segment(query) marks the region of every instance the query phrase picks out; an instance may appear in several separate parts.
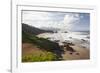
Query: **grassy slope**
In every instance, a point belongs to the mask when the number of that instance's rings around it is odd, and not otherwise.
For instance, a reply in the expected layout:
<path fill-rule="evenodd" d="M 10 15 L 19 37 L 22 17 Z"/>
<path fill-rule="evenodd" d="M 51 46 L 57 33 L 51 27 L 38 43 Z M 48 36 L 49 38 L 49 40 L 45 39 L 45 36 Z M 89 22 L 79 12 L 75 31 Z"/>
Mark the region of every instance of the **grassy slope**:
<path fill-rule="evenodd" d="M 23 44 L 25 42 L 33 43 L 39 47 L 39 48 L 49 51 L 56 50 L 60 49 L 59 45 L 57 43 L 50 41 L 47 39 L 43 38 L 39 38 L 34 35 L 30 35 L 24 32 L 22 32 L 22 40 Z"/>
<path fill-rule="evenodd" d="M 36 46 L 42 50 L 44 51 L 38 51 L 37 53 L 33 53 L 29 55 L 25 55 L 22 57 L 22 61 L 25 62 L 32 62 L 37 61 L 35 62 L 40 61 L 46 61 L 59 60 L 59 56 L 58 58 L 57 53 L 55 53 L 55 50 L 59 50 L 60 52 L 60 48 L 58 44 L 50 41 L 46 39 L 42 38 L 39 38 L 34 35 L 31 35 L 23 31 L 22 34 L 22 43 L 31 43 L 36 45 Z"/>

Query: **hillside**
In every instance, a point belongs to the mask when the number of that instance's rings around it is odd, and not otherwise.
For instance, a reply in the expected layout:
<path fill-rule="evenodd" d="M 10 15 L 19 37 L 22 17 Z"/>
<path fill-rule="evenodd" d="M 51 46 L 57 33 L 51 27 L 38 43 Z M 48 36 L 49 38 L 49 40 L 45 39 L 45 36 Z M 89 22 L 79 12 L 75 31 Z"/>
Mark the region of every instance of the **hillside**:
<path fill-rule="evenodd" d="M 36 35 L 42 33 L 48 32 L 52 32 L 54 31 L 49 31 L 37 28 L 33 26 L 27 25 L 29 24 L 22 23 L 22 31 L 23 31 L 29 34 L 33 34 Z"/>
<path fill-rule="evenodd" d="M 22 45 L 23 43 L 25 47 L 25 43 L 30 44 L 31 44 L 30 48 L 31 47 L 33 43 L 33 46 L 35 46 L 39 49 L 37 55 L 37 57 L 35 57 L 40 59 L 35 61 L 42 61 L 43 59 L 40 58 L 40 54 L 38 57 L 39 52 L 41 53 L 41 57 L 43 55 L 44 57 L 43 52 L 44 54 L 48 54 L 48 51 L 51 58 L 46 61 L 56 60 L 60 60 L 62 58 L 61 53 L 63 53 L 63 49 L 62 51 L 60 47 L 57 43 L 47 40 L 49 39 L 41 38 L 37 37 L 36 34 L 40 34 L 41 33 L 46 32 L 46 31 L 38 29 L 39 28 L 32 27 L 25 24 L 22 24 L 22 30 L 23 28 L 22 33 Z M 27 56 L 29 57 L 31 56 L 28 56 L 27 54 L 25 55 L 23 55 L 22 60 L 23 62 L 28 61 L 28 60 L 26 60 Z M 30 61 L 34 61 L 36 60 L 32 57 L 35 56 L 33 54 L 36 52 L 33 52 L 31 57 L 31 58 L 33 60 L 29 60 Z M 23 54 L 25 49 L 23 46 L 22 49 L 23 47 L 22 54 Z M 46 57 L 49 57 L 45 55 L 45 58 L 48 59 Z M 29 45 L 27 48 L 28 49 L 29 49 Z M 34 49 L 36 48 L 32 48 L 33 51 Z M 42 52 L 42 53 L 40 52 L 41 50 Z M 27 51 L 28 53 L 28 50 Z"/>

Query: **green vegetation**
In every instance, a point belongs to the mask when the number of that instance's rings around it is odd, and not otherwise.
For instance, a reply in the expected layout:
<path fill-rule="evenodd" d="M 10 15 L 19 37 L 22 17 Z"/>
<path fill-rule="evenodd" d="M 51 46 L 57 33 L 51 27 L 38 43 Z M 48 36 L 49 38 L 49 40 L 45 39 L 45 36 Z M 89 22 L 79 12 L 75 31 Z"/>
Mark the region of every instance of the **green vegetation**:
<path fill-rule="evenodd" d="M 35 45 L 42 50 L 35 52 L 34 52 L 31 54 L 26 55 L 22 56 L 22 62 L 33 62 L 46 61 L 52 61 L 59 60 L 59 57 L 56 52 L 55 54 L 55 51 L 61 51 L 61 50 L 58 44 L 54 42 L 50 41 L 49 40 L 44 38 L 40 38 L 35 35 L 29 34 L 23 31 L 22 34 L 22 43 L 31 43 Z"/>
<path fill-rule="evenodd" d="M 51 52 L 43 51 L 38 51 L 36 52 L 32 53 L 34 54 L 27 55 L 22 57 L 22 62 L 34 62 L 47 61 L 53 61 L 57 60 L 57 56 Z"/>
<path fill-rule="evenodd" d="M 41 38 L 36 37 L 38 36 L 28 34 L 24 32 L 22 32 L 23 36 L 22 34 L 22 42 L 25 43 L 23 42 L 34 43 L 36 46 L 37 44 L 37 47 L 45 50 L 53 52 L 53 50 L 60 50 L 60 48 L 58 44 L 54 42 L 47 40 L 49 39 Z"/>

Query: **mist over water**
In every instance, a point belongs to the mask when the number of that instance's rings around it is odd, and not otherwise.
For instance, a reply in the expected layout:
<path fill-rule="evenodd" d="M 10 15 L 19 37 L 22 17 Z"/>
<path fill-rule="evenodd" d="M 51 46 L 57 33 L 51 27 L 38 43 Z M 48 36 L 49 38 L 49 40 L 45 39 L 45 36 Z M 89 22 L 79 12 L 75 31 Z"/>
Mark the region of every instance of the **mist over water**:
<path fill-rule="evenodd" d="M 90 36 L 89 31 L 85 32 L 87 31 L 83 31 L 79 32 L 80 31 L 74 32 L 76 31 L 72 32 L 67 32 L 67 33 L 59 31 L 56 33 L 44 33 L 39 35 L 40 37 L 49 38 L 51 38 L 48 40 L 54 41 L 55 40 L 59 40 L 59 42 L 63 42 L 67 41 L 68 42 L 72 42 L 73 44 L 77 44 L 81 46 L 82 47 L 90 48 L 89 44 L 90 46 Z"/>

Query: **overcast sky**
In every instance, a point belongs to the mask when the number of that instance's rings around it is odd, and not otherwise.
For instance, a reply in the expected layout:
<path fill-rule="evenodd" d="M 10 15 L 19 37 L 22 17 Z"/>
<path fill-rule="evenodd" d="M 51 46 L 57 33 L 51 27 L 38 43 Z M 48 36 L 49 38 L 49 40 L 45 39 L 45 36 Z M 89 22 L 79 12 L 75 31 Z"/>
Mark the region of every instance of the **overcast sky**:
<path fill-rule="evenodd" d="M 50 12 L 36 11 L 22 11 L 22 23 L 27 23 L 25 24 L 31 25 L 35 27 L 41 28 L 42 27 L 48 27 L 59 28 L 63 30 L 70 30 L 77 31 L 77 30 L 81 31 L 85 31 L 89 30 L 90 26 L 90 14 L 88 13 L 80 13 L 66 12 L 67 13 L 59 12 Z"/>

